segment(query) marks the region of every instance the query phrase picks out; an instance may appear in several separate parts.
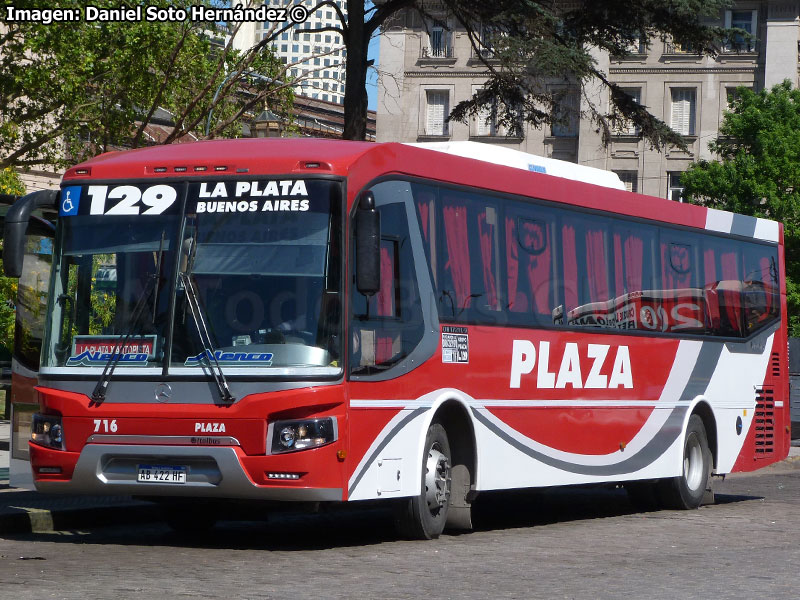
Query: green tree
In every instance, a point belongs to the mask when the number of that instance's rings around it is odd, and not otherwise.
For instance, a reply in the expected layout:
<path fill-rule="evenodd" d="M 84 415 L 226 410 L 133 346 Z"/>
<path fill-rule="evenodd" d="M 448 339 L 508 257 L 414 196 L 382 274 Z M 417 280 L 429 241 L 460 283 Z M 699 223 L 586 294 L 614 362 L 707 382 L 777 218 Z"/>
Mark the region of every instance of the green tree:
<path fill-rule="evenodd" d="M 15 305 L 18 282 L 14 279 L 0 276 L 0 356 L 5 360 L 10 356 L 13 346 L 15 319 Z M 19 176 L 12 168 L 0 169 L 0 194 L 20 195 L 24 194 L 25 188 Z M 0 239 L 0 254 L 2 251 L 2 239 Z"/>
<path fill-rule="evenodd" d="M 757 93 L 747 88 L 738 88 L 730 101 L 730 109 L 725 114 L 718 138 L 710 143 L 709 147 L 719 160 L 696 162 L 682 177 L 686 197 L 692 202 L 719 209 L 781 221 L 784 225 L 787 280 L 787 295 L 790 335 L 800 335 L 800 90 L 792 88 L 792 82 L 788 81 Z"/>
<path fill-rule="evenodd" d="M 291 86 L 283 80 L 286 68 L 263 44 L 245 52 L 236 51 L 217 34 L 217 24 L 198 22 L 88 22 L 83 18 L 77 21 L 49 24 L 5 21 L 0 29 L 0 167 L 63 166 L 119 146 L 136 147 L 154 141 L 146 139 L 144 126 L 160 107 L 173 114 L 174 129 L 158 143 L 169 143 L 185 137 L 236 136 L 241 130 L 241 119 L 250 111 L 260 111 L 266 105 L 275 113 L 287 112 L 292 100 Z M 215 0 L 160 0 L 147 5 L 182 7 L 201 4 L 216 5 Z M 65 0 L 57 5 L 63 9 L 85 9 L 83 1 Z M 13 4 L 18 9 L 42 8 L 36 0 L 19 0 Z M 93 6 L 118 9 L 122 6 L 117 0 L 97 0 Z"/>
<path fill-rule="evenodd" d="M 365 84 L 368 66 L 367 47 L 369 40 L 380 28 L 403 25 L 406 12 L 415 12 L 427 23 L 449 28 L 454 25 L 465 32 L 487 72 L 487 81 L 483 89 L 453 108 L 450 119 L 464 121 L 487 105 L 497 107 L 499 123 L 512 127 L 525 120 L 536 127 L 577 116 L 559 110 L 559 96 L 548 84 L 559 82 L 573 84 L 580 90 L 598 83 L 611 91 L 611 108 L 603 111 L 587 93 L 585 117 L 593 120 L 607 142 L 615 125 L 631 122 L 639 126 L 640 135 L 659 148 L 667 144 L 685 145 L 683 139 L 611 81 L 599 67 L 592 53 L 600 51 L 617 56 L 628 55 L 641 38 L 670 40 L 700 54 L 715 55 L 723 42 L 747 39 L 745 32 L 706 25 L 706 18 L 719 20 L 723 9 L 732 3 L 728 0 L 491 0 L 374 0 L 347 0 L 348 18 L 332 29 L 342 34 L 347 51 L 344 138 L 365 139 L 367 98 Z M 327 0 L 318 3 L 319 9 L 337 8 L 334 2 Z"/>

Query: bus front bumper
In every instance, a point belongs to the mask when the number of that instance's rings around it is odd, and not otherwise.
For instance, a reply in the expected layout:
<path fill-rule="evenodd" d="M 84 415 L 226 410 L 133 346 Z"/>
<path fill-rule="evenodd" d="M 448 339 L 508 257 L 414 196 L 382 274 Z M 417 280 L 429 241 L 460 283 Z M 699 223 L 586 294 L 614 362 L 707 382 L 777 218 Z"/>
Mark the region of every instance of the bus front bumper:
<path fill-rule="evenodd" d="M 67 452 L 30 444 L 31 461 L 36 489 L 41 492 L 86 494 L 259 499 L 285 501 L 343 501 L 342 488 L 312 487 L 304 485 L 302 473 L 274 472 L 277 477 L 274 483 L 256 484 L 243 466 L 243 461 L 247 461 L 250 472 L 262 467 L 274 469 L 276 465 L 268 460 L 274 457 L 244 457 L 239 448 L 231 447 L 86 444 L 80 453 Z M 141 465 L 175 466 L 186 470 L 185 483 L 144 482 L 136 480 Z M 280 477 L 298 476 L 297 480 L 284 481 Z"/>

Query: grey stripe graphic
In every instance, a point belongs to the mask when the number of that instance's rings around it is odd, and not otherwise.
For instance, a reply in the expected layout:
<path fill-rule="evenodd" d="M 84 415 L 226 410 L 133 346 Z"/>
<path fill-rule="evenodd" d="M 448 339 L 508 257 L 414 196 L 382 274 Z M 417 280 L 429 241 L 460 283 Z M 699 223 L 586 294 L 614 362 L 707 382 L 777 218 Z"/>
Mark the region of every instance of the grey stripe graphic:
<path fill-rule="evenodd" d="M 371 455 L 367 461 L 363 466 L 348 490 L 348 497 L 353 491 L 371 465 L 376 459 L 377 456 L 388 444 L 406 424 L 427 410 L 427 408 L 418 408 L 399 421 L 384 438 Z"/>
<path fill-rule="evenodd" d="M 757 223 L 757 219 L 756 218 L 739 214 L 734 214 L 733 217 L 731 229 L 731 233 L 737 235 L 748 237 L 754 237 Z"/>
<path fill-rule="evenodd" d="M 676 407 L 671 411 L 664 424 L 651 440 L 637 453 L 617 463 L 609 465 L 583 465 L 554 458 L 535 450 L 509 435 L 475 408 L 472 409 L 474 417 L 502 439 L 523 453 L 540 462 L 567 472 L 584 475 L 599 476 L 621 475 L 638 471 L 655 461 L 668 449 L 681 434 L 683 421 L 688 407 Z M 716 367 L 722 352 L 722 344 L 715 342 L 703 342 L 695 365 L 683 391 L 679 396 L 679 400 L 690 401 L 706 391 L 710 378 Z"/>

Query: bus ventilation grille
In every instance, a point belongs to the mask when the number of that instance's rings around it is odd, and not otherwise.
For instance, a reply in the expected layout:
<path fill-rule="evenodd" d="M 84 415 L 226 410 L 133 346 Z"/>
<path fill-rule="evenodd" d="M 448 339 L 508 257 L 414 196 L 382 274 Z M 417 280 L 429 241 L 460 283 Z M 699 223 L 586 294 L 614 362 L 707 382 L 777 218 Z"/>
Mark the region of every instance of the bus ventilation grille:
<path fill-rule="evenodd" d="M 774 392 L 772 387 L 756 388 L 755 432 L 755 451 L 757 456 L 765 456 L 774 453 L 774 427 L 775 423 L 774 404 Z"/>
<path fill-rule="evenodd" d="M 776 352 L 771 354 L 771 371 L 773 377 L 779 377 L 781 373 L 780 366 L 780 359 L 779 354 Z"/>

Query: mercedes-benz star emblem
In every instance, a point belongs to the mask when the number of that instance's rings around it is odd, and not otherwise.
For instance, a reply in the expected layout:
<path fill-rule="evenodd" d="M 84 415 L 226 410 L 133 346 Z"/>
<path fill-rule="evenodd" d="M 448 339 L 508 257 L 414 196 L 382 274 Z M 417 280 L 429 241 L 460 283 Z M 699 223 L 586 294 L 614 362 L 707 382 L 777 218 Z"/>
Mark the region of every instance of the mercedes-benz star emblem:
<path fill-rule="evenodd" d="M 162 383 L 157 386 L 155 393 L 155 398 L 157 402 L 165 403 L 169 401 L 172 395 L 172 389 L 170 385 L 166 383 Z"/>

